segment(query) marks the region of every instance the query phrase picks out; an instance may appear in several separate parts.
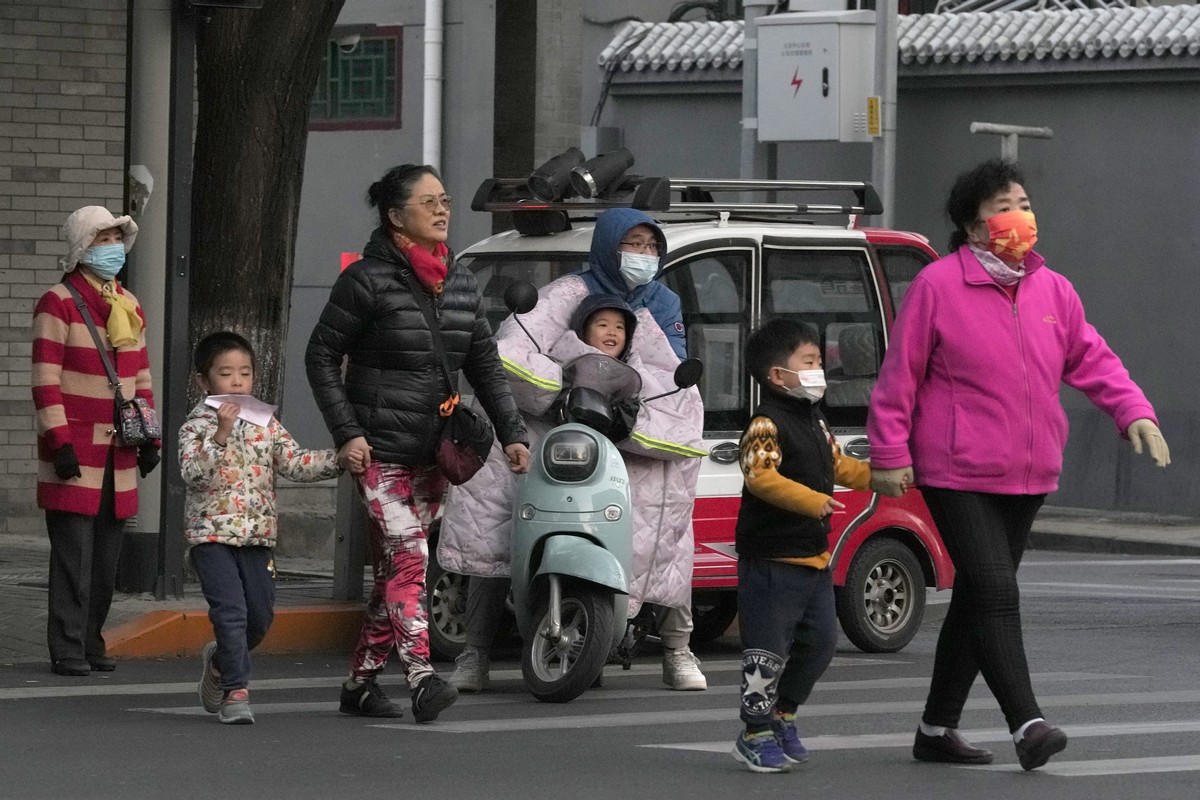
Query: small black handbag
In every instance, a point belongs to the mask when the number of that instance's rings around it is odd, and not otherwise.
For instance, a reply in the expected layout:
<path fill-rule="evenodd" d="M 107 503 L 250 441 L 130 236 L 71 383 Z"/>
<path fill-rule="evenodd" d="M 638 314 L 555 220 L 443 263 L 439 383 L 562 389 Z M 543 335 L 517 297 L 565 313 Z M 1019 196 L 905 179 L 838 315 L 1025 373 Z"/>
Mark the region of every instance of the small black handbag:
<path fill-rule="evenodd" d="M 486 461 L 495 437 L 491 423 L 484 417 L 460 401 L 460 396 L 453 388 L 455 384 L 448 362 L 439 324 L 434 316 L 429 298 L 410 273 L 403 274 L 428 323 L 434 347 L 453 394 L 439 406 L 439 414 L 446 419 L 435 453 L 437 467 L 452 485 L 461 485 L 475 475 L 483 466 Z"/>
<path fill-rule="evenodd" d="M 89 330 L 106 371 L 110 386 L 114 393 L 114 427 L 116 442 L 119 446 L 136 447 L 161 439 L 161 428 L 155 411 L 145 398 L 137 397 L 130 399 L 124 398 L 118 376 L 83 298 L 71 283 L 64 281 L 66 287 L 73 297 L 76 305 Z"/>

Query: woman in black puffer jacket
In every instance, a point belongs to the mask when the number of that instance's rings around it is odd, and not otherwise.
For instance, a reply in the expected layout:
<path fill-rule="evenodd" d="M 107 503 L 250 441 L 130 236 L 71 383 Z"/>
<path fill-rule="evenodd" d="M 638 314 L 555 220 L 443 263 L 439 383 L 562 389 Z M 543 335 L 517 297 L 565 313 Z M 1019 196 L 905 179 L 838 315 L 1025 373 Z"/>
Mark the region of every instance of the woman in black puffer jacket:
<path fill-rule="evenodd" d="M 419 286 L 435 310 L 451 371 L 462 369 L 491 420 L 514 473 L 528 470 L 529 456 L 523 421 L 511 396 L 472 272 L 455 264 L 446 244 L 451 205 L 437 172 L 432 166 L 397 166 L 369 188 L 369 201 L 380 213 L 380 227 L 374 231 L 361 260 L 349 266 L 336 281 L 306 350 L 307 374 L 314 396 L 337 446 L 356 474 L 356 486 L 367 512 L 375 580 L 365 622 L 352 658 L 351 675 L 341 689 L 341 712 L 376 717 L 401 717 L 402 711 L 387 699 L 375 680 L 394 646 L 405 671 L 416 721 L 431 721 L 456 699 L 457 691 L 439 678 L 430 667 L 424 577 L 427 564 L 427 530 L 440 505 L 446 484 L 435 463 L 435 448 L 444 424 L 438 406 L 458 390 L 447 382 L 425 317 L 410 286 Z M 343 378 L 343 357 L 349 357 Z"/>

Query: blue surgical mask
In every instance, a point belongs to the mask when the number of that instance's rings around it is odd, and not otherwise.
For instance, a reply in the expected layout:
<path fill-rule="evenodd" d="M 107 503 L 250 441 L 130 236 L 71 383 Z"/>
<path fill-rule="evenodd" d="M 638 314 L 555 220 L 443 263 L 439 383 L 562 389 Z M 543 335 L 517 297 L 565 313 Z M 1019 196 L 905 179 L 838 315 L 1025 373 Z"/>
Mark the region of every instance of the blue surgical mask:
<path fill-rule="evenodd" d="M 659 269 L 660 260 L 658 256 L 638 253 L 621 252 L 621 262 L 619 270 L 622 277 L 631 290 L 647 284 L 653 280 Z"/>
<path fill-rule="evenodd" d="M 97 276 L 106 281 L 114 279 L 124 266 L 126 257 L 124 244 L 120 243 L 108 244 L 93 246 L 87 249 L 81 257 L 80 262 L 88 266 Z"/>

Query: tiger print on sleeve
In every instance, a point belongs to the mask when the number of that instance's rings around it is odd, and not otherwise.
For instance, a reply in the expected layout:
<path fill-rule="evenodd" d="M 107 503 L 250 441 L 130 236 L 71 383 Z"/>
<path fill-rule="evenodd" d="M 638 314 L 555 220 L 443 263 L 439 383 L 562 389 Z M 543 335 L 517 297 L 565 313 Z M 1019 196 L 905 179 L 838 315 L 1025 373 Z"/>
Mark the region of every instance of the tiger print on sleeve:
<path fill-rule="evenodd" d="M 777 428 L 771 418 L 759 416 L 752 419 L 741 439 L 740 448 L 740 462 L 747 489 L 755 496 L 766 502 L 792 512 L 817 519 L 830 497 L 785 477 L 778 471 L 783 457 L 779 444 Z"/>

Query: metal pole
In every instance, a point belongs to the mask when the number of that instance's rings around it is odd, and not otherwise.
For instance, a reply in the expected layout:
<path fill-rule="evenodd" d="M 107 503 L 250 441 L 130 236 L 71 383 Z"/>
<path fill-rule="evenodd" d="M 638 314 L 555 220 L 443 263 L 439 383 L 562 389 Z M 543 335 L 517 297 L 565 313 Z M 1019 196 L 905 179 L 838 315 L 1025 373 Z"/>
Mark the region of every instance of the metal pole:
<path fill-rule="evenodd" d="M 744 178 L 756 178 L 772 177 L 768 145 L 758 142 L 757 136 L 758 122 L 757 105 L 758 44 L 756 20 L 777 4 L 773 0 L 744 0 L 744 46 L 742 66 L 743 77 L 740 176 Z"/>
<path fill-rule="evenodd" d="M 189 371 L 189 289 L 193 151 L 192 147 L 195 64 L 195 17 L 185 0 L 175 0 L 172 11 L 170 78 L 171 84 L 167 238 L 167 264 L 164 296 L 165 300 L 166 339 L 163 358 L 162 393 L 163 429 L 166 433 L 159 474 L 162 482 L 162 498 L 158 548 L 158 578 L 155 587 L 156 598 L 182 597 L 184 544 L 182 529 L 184 517 L 184 491 L 177 450 L 169 444 L 185 420 Z"/>
<path fill-rule="evenodd" d="M 895 171 L 896 155 L 898 26 L 898 0 L 883 0 L 876 9 L 876 91 L 880 94 L 881 106 L 881 135 L 872 142 L 872 181 L 882 201 L 883 211 L 878 223 L 881 227 L 890 228 L 894 226 Z"/>
<path fill-rule="evenodd" d="M 1001 158 L 1006 161 L 1016 162 L 1018 155 L 1018 141 L 1019 137 L 1049 139 L 1053 137 L 1053 130 L 1047 127 L 1034 127 L 978 122 L 972 122 L 969 129 L 971 133 L 981 133 L 1001 136 Z"/>

